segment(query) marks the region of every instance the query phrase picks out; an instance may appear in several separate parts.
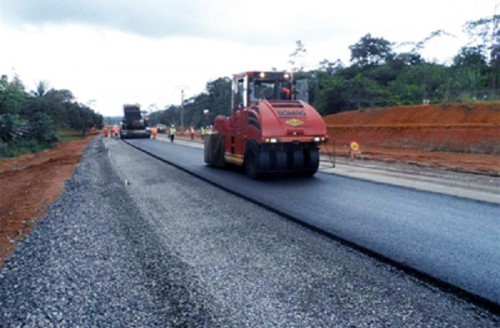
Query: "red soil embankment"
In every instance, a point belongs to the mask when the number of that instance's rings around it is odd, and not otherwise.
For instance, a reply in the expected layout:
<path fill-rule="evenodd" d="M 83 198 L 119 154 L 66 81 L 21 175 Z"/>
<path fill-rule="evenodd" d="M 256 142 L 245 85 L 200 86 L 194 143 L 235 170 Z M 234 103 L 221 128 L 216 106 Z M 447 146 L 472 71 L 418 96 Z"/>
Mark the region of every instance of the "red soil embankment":
<path fill-rule="evenodd" d="M 330 138 L 335 140 L 337 153 L 341 155 L 349 155 L 349 142 L 354 141 L 360 144 L 362 153 L 365 158 L 369 158 L 390 161 L 398 161 L 427 166 L 439 166 L 454 170 L 495 175 L 500 175 L 500 103 L 481 103 L 479 104 L 451 104 L 408 106 L 370 109 L 345 112 L 325 117 Z"/>
<path fill-rule="evenodd" d="M 50 204 L 56 200 L 63 191 L 64 183 L 73 173 L 83 154 L 84 149 L 93 137 L 88 137 L 84 139 L 62 143 L 52 149 L 33 154 L 24 155 L 0 162 L 0 269 L 3 265 L 3 262 L 13 251 L 18 241 L 29 232 L 31 228 L 44 214 Z"/>

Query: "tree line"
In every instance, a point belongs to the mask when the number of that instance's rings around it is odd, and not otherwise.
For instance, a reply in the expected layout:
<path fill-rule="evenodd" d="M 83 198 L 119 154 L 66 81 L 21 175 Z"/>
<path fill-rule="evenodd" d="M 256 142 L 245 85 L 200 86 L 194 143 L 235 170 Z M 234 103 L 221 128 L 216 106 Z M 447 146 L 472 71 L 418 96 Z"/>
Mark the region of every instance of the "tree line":
<path fill-rule="evenodd" d="M 462 27 L 470 39 L 454 57 L 451 63 L 439 63 L 434 60 L 425 60 L 421 54 L 428 42 L 437 38 L 450 36 L 446 31 L 440 30 L 434 32 L 421 41 L 396 44 L 384 39 L 367 34 L 349 48 L 351 53 L 350 65 L 345 65 L 339 60 L 331 61 L 327 59 L 321 61 L 315 69 L 305 69 L 303 63 L 307 50 L 301 41 L 297 41 L 295 50 L 289 55 L 289 63 L 297 79 L 308 79 L 309 91 L 309 102 L 323 115 L 372 107 L 380 107 L 429 103 L 483 101 L 500 101 L 500 14 L 490 17 L 468 22 Z M 171 105 L 162 110 L 151 113 L 150 117 L 153 124 L 158 123 L 179 125 L 183 115 L 183 125 L 199 127 L 213 121 L 215 115 L 230 115 L 231 87 L 231 80 L 225 76 L 207 83 L 205 92 L 186 100 L 182 106 Z M 397 50 L 404 46 L 410 50 L 397 52 Z M 204 114 L 205 108 L 209 110 L 209 119 Z"/>
<path fill-rule="evenodd" d="M 34 151 L 50 147 L 59 140 L 58 131 L 69 129 L 79 131 L 83 136 L 89 128 L 94 126 L 98 128 L 102 126 L 103 117 L 86 105 L 76 102 L 72 92 L 65 89 L 57 90 L 49 87 L 47 82 L 41 81 L 37 84 L 35 90 L 27 91 L 17 75 L 10 81 L 7 75 L 2 75 L 0 79 L 0 157 L 14 156 L 21 152 Z"/>

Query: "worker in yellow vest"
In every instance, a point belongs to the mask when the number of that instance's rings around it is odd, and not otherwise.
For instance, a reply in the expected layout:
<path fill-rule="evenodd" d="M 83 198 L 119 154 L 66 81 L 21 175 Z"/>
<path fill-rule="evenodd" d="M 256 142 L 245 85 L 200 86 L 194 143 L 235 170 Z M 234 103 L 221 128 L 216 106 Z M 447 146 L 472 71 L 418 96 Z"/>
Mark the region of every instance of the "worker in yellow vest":
<path fill-rule="evenodd" d="M 205 129 L 202 125 L 201 130 L 201 140 L 204 140 L 205 133 Z"/>
<path fill-rule="evenodd" d="M 171 125 L 169 132 L 169 135 L 171 142 L 175 142 L 174 141 L 176 130 L 174 125 Z"/>

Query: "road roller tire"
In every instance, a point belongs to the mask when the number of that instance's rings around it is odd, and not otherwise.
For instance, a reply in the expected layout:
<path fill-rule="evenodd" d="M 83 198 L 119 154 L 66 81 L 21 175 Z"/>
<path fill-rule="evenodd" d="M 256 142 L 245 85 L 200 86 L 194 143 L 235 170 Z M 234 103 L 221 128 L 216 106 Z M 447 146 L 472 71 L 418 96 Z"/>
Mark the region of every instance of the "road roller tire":
<path fill-rule="evenodd" d="M 256 145 L 250 142 L 247 146 L 244 158 L 244 165 L 246 173 L 249 177 L 253 179 L 257 179 L 260 177 L 259 170 L 259 155 L 258 150 Z"/>

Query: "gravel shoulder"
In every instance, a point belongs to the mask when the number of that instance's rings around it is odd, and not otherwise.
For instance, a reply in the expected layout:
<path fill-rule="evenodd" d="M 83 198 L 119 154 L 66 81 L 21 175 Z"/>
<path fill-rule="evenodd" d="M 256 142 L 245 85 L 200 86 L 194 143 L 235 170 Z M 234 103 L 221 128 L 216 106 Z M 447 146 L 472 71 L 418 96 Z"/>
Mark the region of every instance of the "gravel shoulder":
<path fill-rule="evenodd" d="M 200 181 L 189 175 L 148 156 L 119 141 L 99 138 L 92 141 L 72 179 L 66 183 L 65 191 L 30 235 L 23 240 L 0 273 L 0 327 L 73 327 L 80 326 L 103 327 L 349 327 L 497 327 L 500 323 L 500 318 L 400 272 L 241 199 Z"/>

